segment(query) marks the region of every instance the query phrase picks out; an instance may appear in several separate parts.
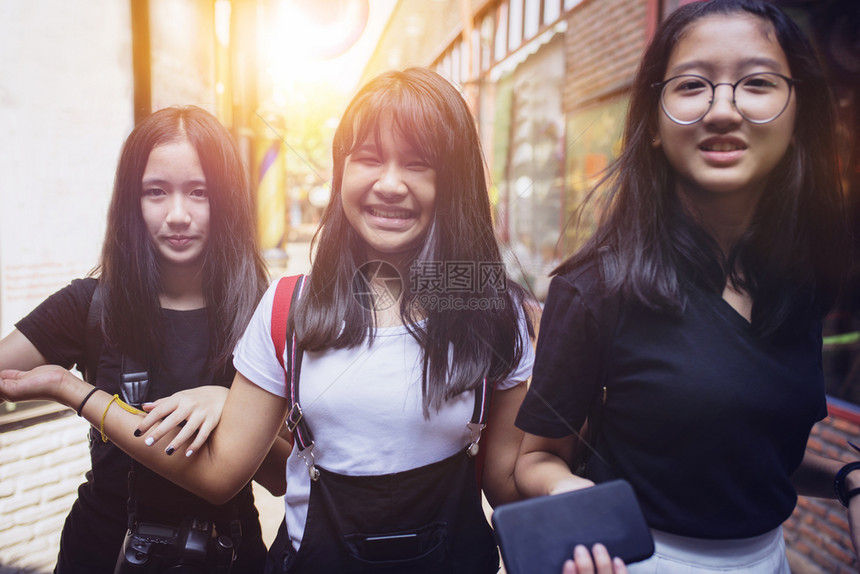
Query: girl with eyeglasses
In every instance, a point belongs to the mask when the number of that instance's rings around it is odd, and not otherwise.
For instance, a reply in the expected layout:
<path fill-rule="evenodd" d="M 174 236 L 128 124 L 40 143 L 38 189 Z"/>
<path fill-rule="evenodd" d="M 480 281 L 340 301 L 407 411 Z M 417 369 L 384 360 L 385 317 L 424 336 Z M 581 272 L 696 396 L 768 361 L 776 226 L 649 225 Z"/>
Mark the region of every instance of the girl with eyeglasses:
<path fill-rule="evenodd" d="M 825 459 L 805 449 L 812 426 L 827 415 L 822 368 L 822 319 L 836 297 L 846 263 L 833 108 L 814 52 L 796 24 L 772 4 L 755 0 L 714 0 L 683 5 L 659 26 L 634 79 L 622 153 L 595 192 L 606 209 L 597 230 L 584 247 L 555 270 L 542 318 L 532 385 L 516 420 L 525 433 L 514 477 L 521 492 L 532 497 L 578 489 L 615 478 L 631 481 L 655 540 L 655 556 L 629 568 L 631 572 L 788 572 L 781 526 L 794 510 L 798 495 L 838 498 L 848 505 L 855 549 L 860 541 L 860 464 Z M 577 433 L 588 416 L 599 412 L 601 420 L 583 478 L 571 472 Z M 599 572 L 621 571 L 603 551 L 594 553 Z M 564 572 L 591 568 L 589 553 L 579 552 Z"/>

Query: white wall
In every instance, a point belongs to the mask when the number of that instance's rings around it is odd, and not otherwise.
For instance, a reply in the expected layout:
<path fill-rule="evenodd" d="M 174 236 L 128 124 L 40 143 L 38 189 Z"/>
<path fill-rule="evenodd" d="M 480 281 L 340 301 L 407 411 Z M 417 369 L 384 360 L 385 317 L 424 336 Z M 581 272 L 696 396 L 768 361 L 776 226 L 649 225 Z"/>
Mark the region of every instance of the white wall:
<path fill-rule="evenodd" d="M 120 147 L 133 126 L 133 92 L 130 5 L 128 0 L 4 0 L 0 8 L 0 214 L 0 337 L 8 333 L 16 322 L 52 292 L 96 266 L 105 224 L 105 215 Z"/>

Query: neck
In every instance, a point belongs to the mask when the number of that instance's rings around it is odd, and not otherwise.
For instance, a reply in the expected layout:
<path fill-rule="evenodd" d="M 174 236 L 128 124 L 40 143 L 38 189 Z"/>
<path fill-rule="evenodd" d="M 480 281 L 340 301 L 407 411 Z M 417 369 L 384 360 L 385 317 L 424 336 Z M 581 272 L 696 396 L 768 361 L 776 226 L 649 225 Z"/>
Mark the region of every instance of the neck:
<path fill-rule="evenodd" d="M 192 310 L 206 307 L 206 300 L 203 292 L 202 279 L 202 267 L 195 266 L 193 267 L 162 267 L 161 274 L 162 291 L 159 297 L 162 308 L 178 310 Z"/>
<path fill-rule="evenodd" d="M 762 192 L 714 193 L 690 188 L 678 184 L 678 193 L 681 200 L 688 210 L 699 223 L 715 240 L 723 252 L 727 254 L 733 247 L 749 226 Z"/>

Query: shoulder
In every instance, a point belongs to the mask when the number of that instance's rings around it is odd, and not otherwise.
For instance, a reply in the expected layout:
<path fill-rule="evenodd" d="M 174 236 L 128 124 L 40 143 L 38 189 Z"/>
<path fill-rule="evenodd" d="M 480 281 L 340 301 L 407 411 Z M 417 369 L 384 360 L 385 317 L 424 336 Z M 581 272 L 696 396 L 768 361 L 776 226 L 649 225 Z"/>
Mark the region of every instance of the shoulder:
<path fill-rule="evenodd" d="M 88 277 L 74 280 L 69 284 L 55 292 L 32 311 L 24 320 L 33 317 L 38 317 L 47 315 L 52 316 L 58 314 L 78 314 L 82 311 L 86 314 L 98 282 L 95 278 Z"/>
<path fill-rule="evenodd" d="M 556 297 L 567 297 L 579 299 L 586 307 L 590 307 L 603 301 L 608 294 L 602 270 L 596 258 L 590 258 L 575 266 L 569 267 L 553 277 L 551 281 L 547 301 Z"/>

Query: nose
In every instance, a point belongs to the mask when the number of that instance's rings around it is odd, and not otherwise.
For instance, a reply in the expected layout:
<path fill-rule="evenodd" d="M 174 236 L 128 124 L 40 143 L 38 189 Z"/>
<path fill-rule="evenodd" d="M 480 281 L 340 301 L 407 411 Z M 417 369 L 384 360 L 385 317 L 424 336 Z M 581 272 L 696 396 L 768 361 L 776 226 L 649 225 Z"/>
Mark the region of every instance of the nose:
<path fill-rule="evenodd" d="M 172 193 L 169 197 L 168 211 L 166 220 L 169 226 L 184 226 L 189 224 L 191 220 L 190 213 L 187 207 L 185 194 L 181 193 Z"/>
<path fill-rule="evenodd" d="M 722 124 L 727 123 L 736 123 L 742 121 L 743 118 L 737 108 L 734 99 L 734 87 L 730 84 L 724 83 L 714 85 L 713 100 L 704 118 L 705 122 Z"/>
<path fill-rule="evenodd" d="M 390 162 L 382 165 L 380 174 L 373 186 L 373 191 L 384 198 L 395 199 L 409 191 L 404 178 L 403 168 L 395 162 Z"/>

